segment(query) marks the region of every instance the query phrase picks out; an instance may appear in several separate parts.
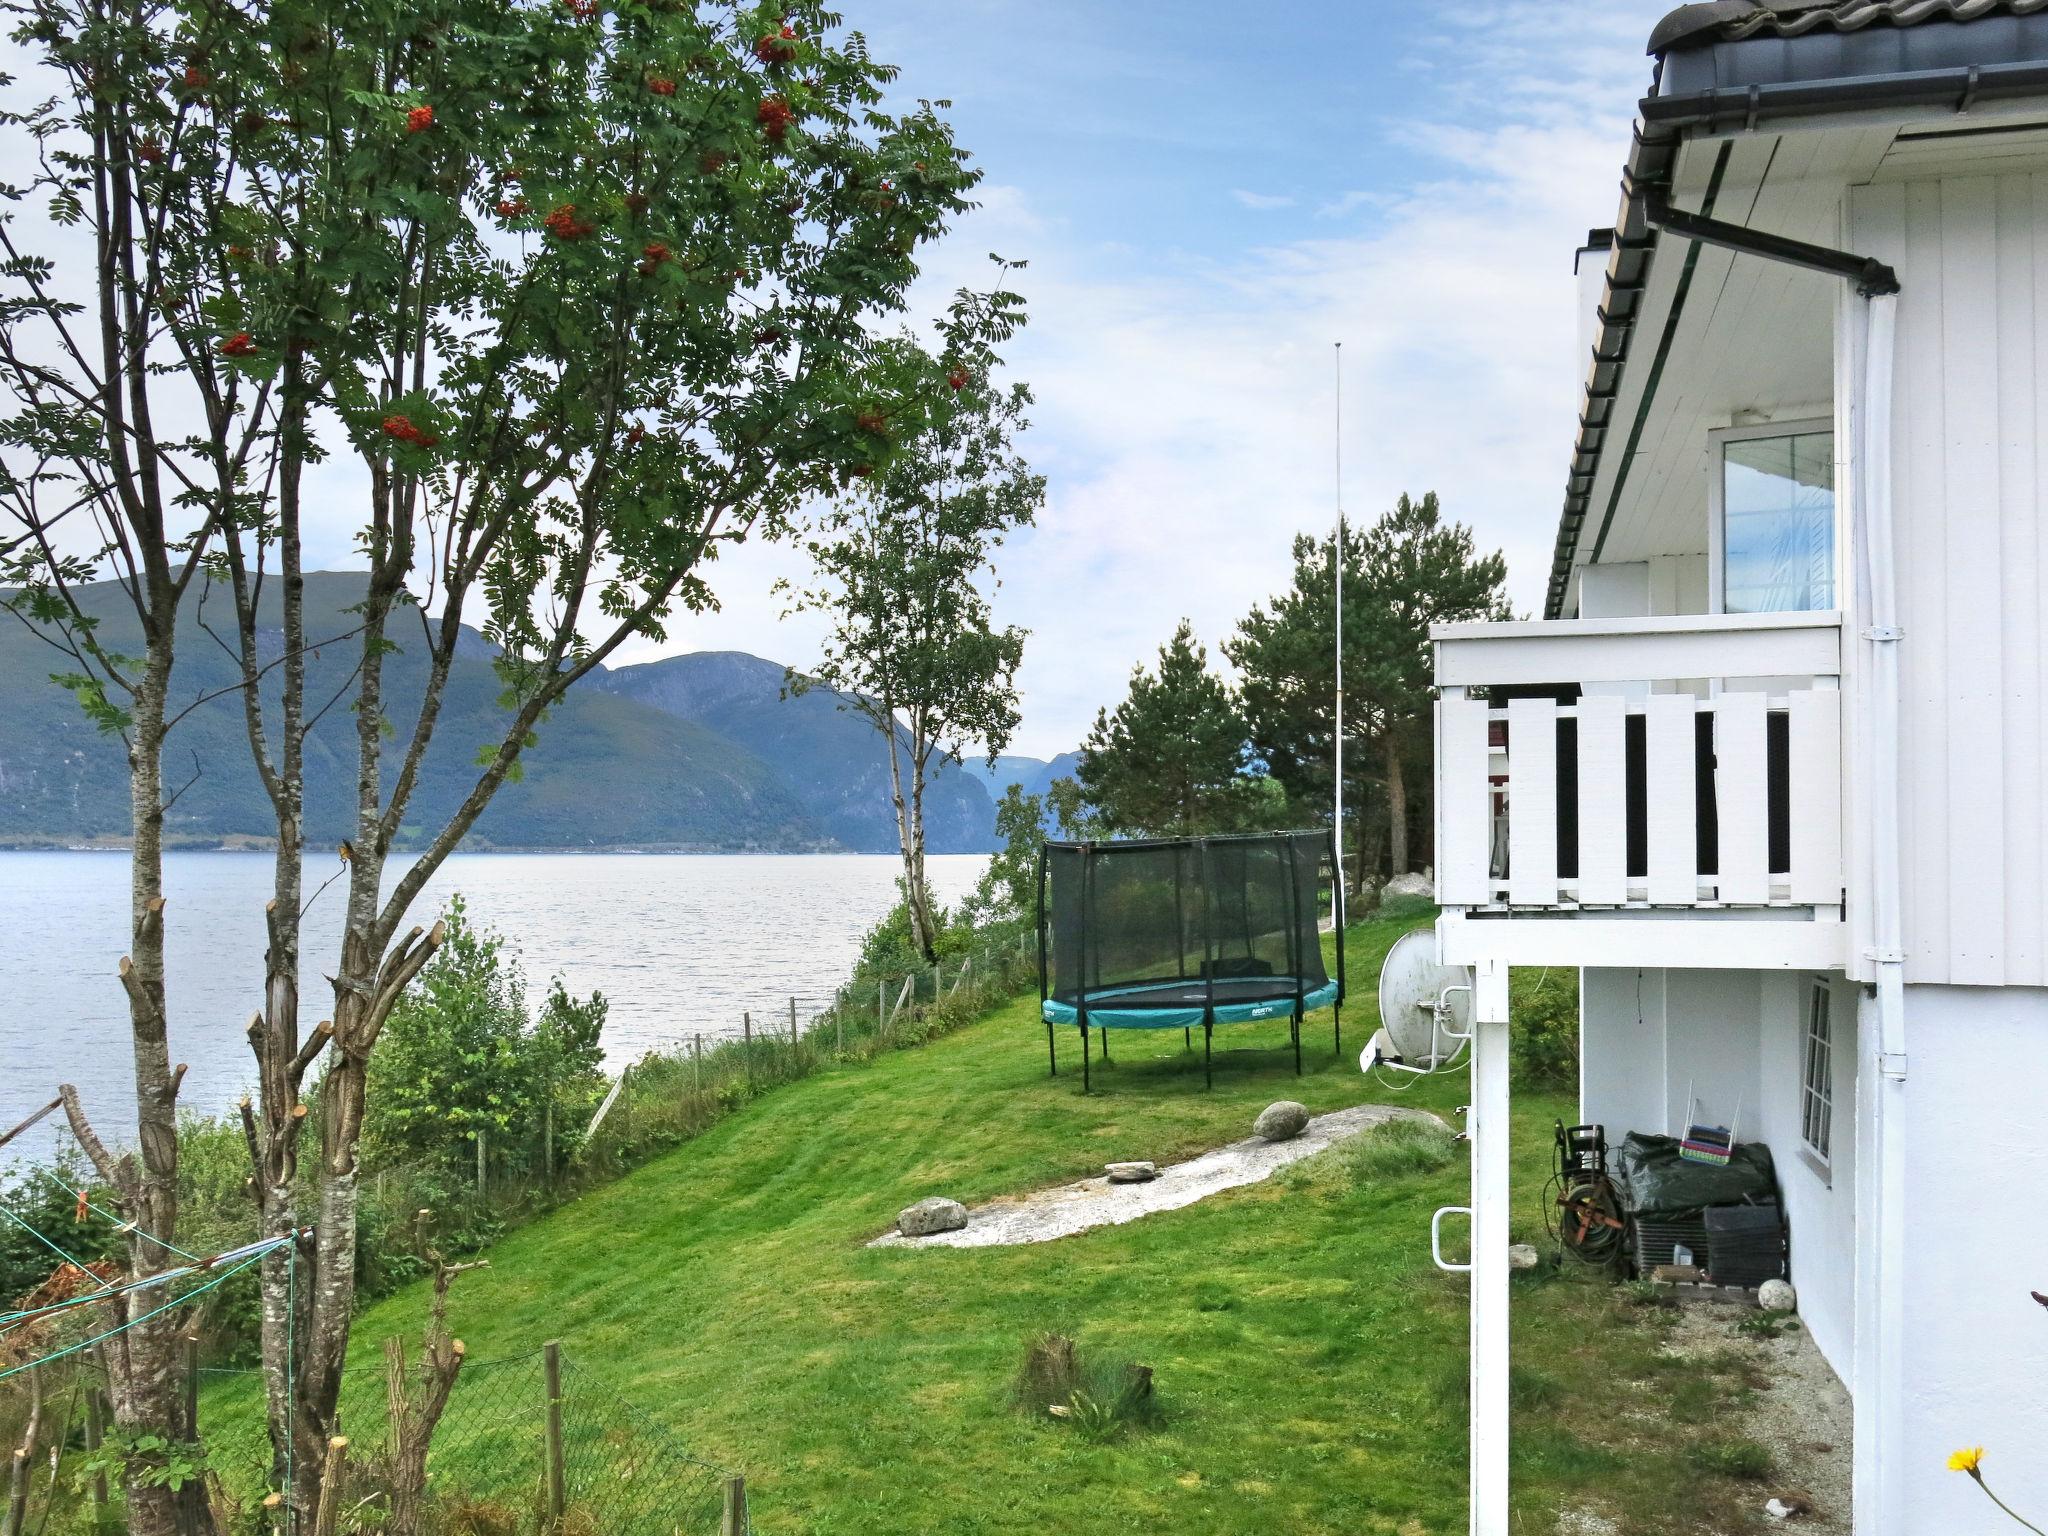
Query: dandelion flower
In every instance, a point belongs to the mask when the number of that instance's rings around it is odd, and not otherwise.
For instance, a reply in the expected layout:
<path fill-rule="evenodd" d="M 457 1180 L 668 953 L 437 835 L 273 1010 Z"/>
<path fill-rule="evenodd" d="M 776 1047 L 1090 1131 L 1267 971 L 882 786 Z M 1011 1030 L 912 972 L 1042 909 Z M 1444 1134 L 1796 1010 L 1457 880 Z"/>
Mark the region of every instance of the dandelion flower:
<path fill-rule="evenodd" d="M 1963 1472 L 1977 1476 L 1983 1453 L 1983 1446 L 1956 1449 L 1947 1459 L 1947 1466 L 1950 1471 Z"/>

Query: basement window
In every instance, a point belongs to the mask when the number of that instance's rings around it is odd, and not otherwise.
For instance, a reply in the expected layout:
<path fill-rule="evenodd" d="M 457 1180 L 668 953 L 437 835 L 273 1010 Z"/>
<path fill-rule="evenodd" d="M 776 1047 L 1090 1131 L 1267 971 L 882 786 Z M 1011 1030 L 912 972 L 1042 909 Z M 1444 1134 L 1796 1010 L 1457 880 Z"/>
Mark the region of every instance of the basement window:
<path fill-rule="evenodd" d="M 1825 978 L 1815 978 L 1809 993 L 1802 1053 L 1801 1126 L 1802 1151 L 1826 1173 L 1830 1159 L 1832 1116 L 1832 1047 L 1831 990 Z"/>
<path fill-rule="evenodd" d="M 1835 511 L 1833 434 L 1826 422 L 1729 429 L 1713 434 L 1710 580 L 1713 611 L 1737 614 L 1830 610 L 1835 607 Z"/>

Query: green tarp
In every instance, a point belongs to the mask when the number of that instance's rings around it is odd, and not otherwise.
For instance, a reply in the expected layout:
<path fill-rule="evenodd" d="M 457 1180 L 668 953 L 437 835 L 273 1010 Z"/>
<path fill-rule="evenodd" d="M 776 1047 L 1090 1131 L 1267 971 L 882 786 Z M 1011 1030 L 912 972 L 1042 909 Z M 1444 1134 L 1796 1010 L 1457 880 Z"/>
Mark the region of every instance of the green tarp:
<path fill-rule="evenodd" d="M 1634 1215 L 1668 1217 L 1697 1212 L 1707 1207 L 1771 1201 L 1777 1199 L 1774 1164 L 1768 1147 L 1760 1143 L 1737 1143 L 1725 1167 L 1682 1159 L 1678 1138 L 1630 1132 L 1623 1141 L 1619 1155 L 1621 1174 Z"/>

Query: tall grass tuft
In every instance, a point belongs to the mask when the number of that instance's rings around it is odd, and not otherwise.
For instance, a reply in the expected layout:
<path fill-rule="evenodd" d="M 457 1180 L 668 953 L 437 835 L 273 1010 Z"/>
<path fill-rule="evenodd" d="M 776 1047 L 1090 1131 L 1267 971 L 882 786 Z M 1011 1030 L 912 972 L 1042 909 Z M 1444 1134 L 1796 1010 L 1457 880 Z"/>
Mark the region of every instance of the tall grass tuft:
<path fill-rule="evenodd" d="M 1102 1442 L 1156 1426 L 1159 1416 L 1151 1369 L 1114 1354 L 1082 1354 L 1071 1336 L 1048 1331 L 1029 1342 L 1012 1387 L 1012 1398 L 1017 1410 L 1033 1417 L 1047 1416 L 1066 1423 L 1086 1439 Z"/>

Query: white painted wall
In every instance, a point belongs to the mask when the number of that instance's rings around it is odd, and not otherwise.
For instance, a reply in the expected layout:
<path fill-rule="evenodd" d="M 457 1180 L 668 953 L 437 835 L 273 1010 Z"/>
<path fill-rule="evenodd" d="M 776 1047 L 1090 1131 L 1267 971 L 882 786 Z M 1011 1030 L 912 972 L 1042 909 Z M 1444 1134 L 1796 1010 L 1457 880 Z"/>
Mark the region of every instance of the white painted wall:
<path fill-rule="evenodd" d="M 1660 970 L 1587 968 L 1581 970 L 1581 1053 L 1580 1113 L 1582 1121 L 1606 1126 L 1610 1147 L 1618 1147 L 1625 1133 L 1634 1130 L 1665 1135 L 1665 1054 L 1664 971 Z"/>
<path fill-rule="evenodd" d="M 1900 614 L 1903 918 L 1908 982 L 2048 986 L 2048 557 L 2043 512 L 2048 486 L 2048 173 L 1887 180 L 1852 189 L 1847 233 L 1852 248 L 1894 264 L 1900 275 L 1893 452 Z"/>
<path fill-rule="evenodd" d="M 1910 1073 L 1905 1085 L 1907 1178 L 1905 1418 L 1900 1444 L 1883 1450 L 1904 1459 L 1906 1508 L 1899 1530 L 1973 1534 L 2011 1531 L 1969 1480 L 1944 1470 L 1944 1457 L 1956 1447 L 1983 1445 L 1986 1477 L 2008 1503 L 2039 1522 L 2048 1502 L 2048 1314 L 2028 1294 L 2048 1283 L 2048 990 L 1912 985 L 1906 989 Z"/>
<path fill-rule="evenodd" d="M 1757 1137 L 1772 1147 L 1791 1235 L 1791 1278 L 1799 1292 L 1801 1317 L 1818 1348 L 1845 1382 L 1853 1370 L 1856 1216 L 1856 1079 L 1863 1048 L 1858 1037 L 1856 987 L 1837 976 L 1830 980 L 1832 1000 L 1834 1123 L 1826 1168 L 1802 1155 L 1803 1040 L 1813 976 L 1794 973 L 1765 973 L 1761 980 L 1760 1116 Z"/>

